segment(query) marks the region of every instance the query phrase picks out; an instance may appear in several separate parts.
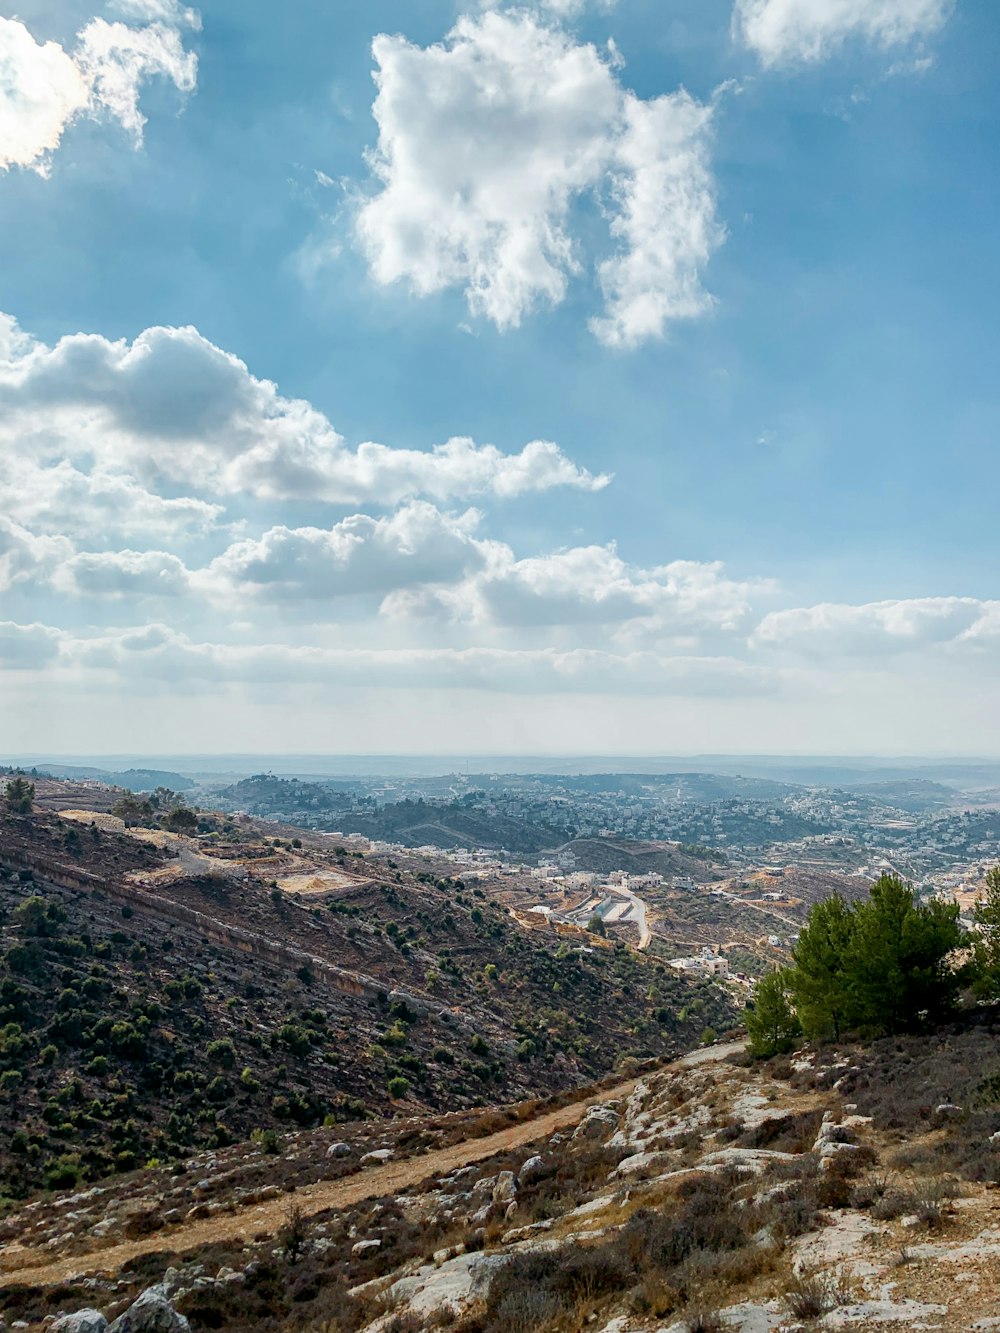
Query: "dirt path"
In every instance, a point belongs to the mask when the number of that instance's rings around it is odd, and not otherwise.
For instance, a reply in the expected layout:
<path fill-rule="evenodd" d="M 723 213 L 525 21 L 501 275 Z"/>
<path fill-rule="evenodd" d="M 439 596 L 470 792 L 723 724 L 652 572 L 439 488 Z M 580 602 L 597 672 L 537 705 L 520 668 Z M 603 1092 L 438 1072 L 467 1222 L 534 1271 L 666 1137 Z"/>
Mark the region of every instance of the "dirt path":
<path fill-rule="evenodd" d="M 254 1237 L 257 1233 L 276 1234 L 284 1224 L 292 1200 L 308 1215 L 354 1205 L 367 1199 L 398 1193 L 433 1176 L 442 1175 L 498 1154 L 537 1142 L 560 1129 L 579 1123 L 588 1106 L 629 1096 L 638 1080 L 633 1079 L 581 1101 L 482 1138 L 463 1142 L 416 1157 L 363 1170 L 338 1181 L 321 1182 L 233 1213 L 184 1224 L 139 1240 L 112 1244 L 96 1251 L 53 1261 L 50 1253 L 9 1246 L 0 1252 L 0 1288 L 20 1284 L 37 1286 L 54 1285 L 79 1274 L 116 1273 L 128 1261 L 152 1252 L 184 1253 L 215 1242 Z M 742 1049 L 742 1042 L 694 1051 L 663 1068 L 681 1068 L 722 1060 Z"/>

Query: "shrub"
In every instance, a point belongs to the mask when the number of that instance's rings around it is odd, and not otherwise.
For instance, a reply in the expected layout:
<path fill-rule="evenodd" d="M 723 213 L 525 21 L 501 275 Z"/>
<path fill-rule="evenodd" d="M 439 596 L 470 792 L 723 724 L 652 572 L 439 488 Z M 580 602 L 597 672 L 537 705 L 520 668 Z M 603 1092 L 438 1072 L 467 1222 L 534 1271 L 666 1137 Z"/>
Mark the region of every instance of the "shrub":
<path fill-rule="evenodd" d="M 226 1068 L 234 1067 L 236 1059 L 236 1051 L 233 1043 L 228 1037 L 211 1042 L 206 1049 L 206 1054 L 209 1060 Z"/>
<path fill-rule="evenodd" d="M 404 1098 L 410 1090 L 410 1084 L 409 1080 L 401 1076 L 397 1076 L 390 1079 L 387 1086 L 389 1094 L 395 1101 Z"/>

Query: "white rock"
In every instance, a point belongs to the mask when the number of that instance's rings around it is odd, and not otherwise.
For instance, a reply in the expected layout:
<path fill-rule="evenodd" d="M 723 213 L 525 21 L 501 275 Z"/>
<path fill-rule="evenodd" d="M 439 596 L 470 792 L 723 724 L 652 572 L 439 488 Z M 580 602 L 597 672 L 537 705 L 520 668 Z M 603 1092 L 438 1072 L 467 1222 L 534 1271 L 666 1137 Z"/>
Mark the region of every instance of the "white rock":
<path fill-rule="evenodd" d="M 536 1154 L 525 1161 L 522 1165 L 518 1174 L 518 1180 L 521 1185 L 529 1183 L 544 1173 L 545 1165 L 543 1157 Z"/>
<path fill-rule="evenodd" d="M 108 1326 L 108 1322 L 101 1312 L 93 1309 L 85 1309 L 73 1314 L 69 1314 L 55 1320 L 49 1327 L 49 1333 L 104 1333 Z"/>
<path fill-rule="evenodd" d="M 371 1163 L 384 1163 L 392 1159 L 394 1155 L 393 1150 L 388 1148 L 382 1148 L 373 1150 L 363 1155 L 360 1159 L 360 1164 Z"/>
<path fill-rule="evenodd" d="M 381 1248 L 382 1242 L 379 1238 L 357 1241 L 351 1248 L 352 1255 L 359 1256 L 372 1252 Z"/>
<path fill-rule="evenodd" d="M 187 1319 L 172 1307 L 162 1283 L 145 1290 L 129 1308 L 110 1325 L 109 1333 L 188 1333 L 189 1327 Z"/>
<path fill-rule="evenodd" d="M 498 1203 L 509 1203 L 514 1199 L 517 1193 L 517 1184 L 513 1172 L 507 1170 L 499 1172 L 492 1190 L 492 1199 Z"/>
<path fill-rule="evenodd" d="M 925 1304 L 908 1300 L 897 1303 L 890 1301 L 878 1300 L 862 1302 L 843 1307 L 826 1315 L 822 1321 L 822 1327 L 833 1329 L 842 1328 L 854 1323 L 869 1321 L 878 1323 L 901 1322 L 912 1324 L 916 1320 L 945 1315 L 949 1312 L 947 1305 Z"/>
<path fill-rule="evenodd" d="M 326 1158 L 339 1158 L 351 1156 L 352 1151 L 350 1145 L 344 1142 L 336 1142 L 329 1146 L 326 1152 Z"/>
<path fill-rule="evenodd" d="M 399 1279 L 388 1290 L 389 1298 L 419 1317 L 425 1317 L 438 1310 L 446 1308 L 459 1312 L 472 1300 L 484 1295 L 493 1274 L 508 1261 L 508 1255 L 474 1252 L 460 1255 L 438 1266 L 426 1265 L 413 1274 Z M 397 1316 L 402 1312 L 398 1305 L 394 1312 Z"/>

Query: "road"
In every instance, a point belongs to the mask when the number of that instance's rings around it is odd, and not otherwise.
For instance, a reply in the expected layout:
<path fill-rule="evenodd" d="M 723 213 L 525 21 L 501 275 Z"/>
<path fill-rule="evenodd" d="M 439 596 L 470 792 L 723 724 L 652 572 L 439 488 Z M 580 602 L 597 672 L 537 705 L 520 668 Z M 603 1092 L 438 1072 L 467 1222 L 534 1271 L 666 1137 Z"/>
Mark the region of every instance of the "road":
<path fill-rule="evenodd" d="M 367 1199 L 395 1195 L 432 1177 L 448 1174 L 460 1168 L 544 1139 L 558 1130 L 577 1125 L 590 1105 L 624 1098 L 632 1092 L 639 1080 L 633 1079 L 583 1100 L 482 1138 L 462 1142 L 415 1157 L 363 1170 L 337 1181 L 319 1182 L 284 1196 L 227 1214 L 185 1224 L 135 1241 L 112 1243 L 89 1253 L 52 1261 L 51 1252 L 22 1250 L 9 1246 L 0 1253 L 0 1289 L 17 1284 L 56 1285 L 78 1274 L 117 1273 L 125 1263 L 154 1252 L 184 1253 L 215 1243 L 267 1233 L 274 1236 L 286 1223 L 290 1201 L 294 1201 L 307 1216 L 331 1209 L 346 1208 Z M 726 1059 L 743 1049 L 743 1042 L 695 1050 L 661 1068 L 670 1071 Z"/>
<path fill-rule="evenodd" d="M 643 900 L 630 891 L 617 887 L 615 891 L 618 895 L 626 898 L 632 903 L 633 909 L 632 913 L 627 920 L 630 924 L 634 923 L 638 926 L 640 934 L 638 949 L 643 950 L 647 949 L 651 941 L 651 932 L 647 923 L 647 907 Z"/>

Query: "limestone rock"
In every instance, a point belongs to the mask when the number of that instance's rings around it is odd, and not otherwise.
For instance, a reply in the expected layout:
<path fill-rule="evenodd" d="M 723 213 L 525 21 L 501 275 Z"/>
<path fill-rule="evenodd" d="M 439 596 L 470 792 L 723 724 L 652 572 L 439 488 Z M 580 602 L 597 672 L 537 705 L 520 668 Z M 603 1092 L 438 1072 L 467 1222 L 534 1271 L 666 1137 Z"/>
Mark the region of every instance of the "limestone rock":
<path fill-rule="evenodd" d="M 352 1255 L 361 1256 L 372 1252 L 381 1248 L 382 1242 L 379 1238 L 357 1241 L 351 1248 Z"/>
<path fill-rule="evenodd" d="M 85 1309 L 72 1314 L 66 1315 L 55 1320 L 49 1327 L 49 1333 L 104 1333 L 108 1326 L 107 1321 L 102 1313 L 93 1309 Z"/>
<path fill-rule="evenodd" d="M 545 1165 L 543 1157 L 536 1154 L 525 1161 L 522 1165 L 518 1174 L 518 1181 L 520 1185 L 525 1185 L 540 1177 L 545 1172 Z"/>
<path fill-rule="evenodd" d="M 146 1289 L 129 1308 L 110 1325 L 108 1333 L 188 1333 L 189 1327 L 187 1319 L 174 1309 L 167 1296 L 165 1288 L 160 1284 Z"/>
<path fill-rule="evenodd" d="M 506 1170 L 498 1174 L 492 1192 L 493 1202 L 506 1204 L 513 1201 L 517 1193 L 517 1185 L 513 1172 Z"/>
<path fill-rule="evenodd" d="M 573 1134 L 573 1141 L 609 1139 L 619 1128 L 619 1116 L 617 1111 L 608 1105 L 598 1104 L 588 1108 L 587 1112 Z"/>

